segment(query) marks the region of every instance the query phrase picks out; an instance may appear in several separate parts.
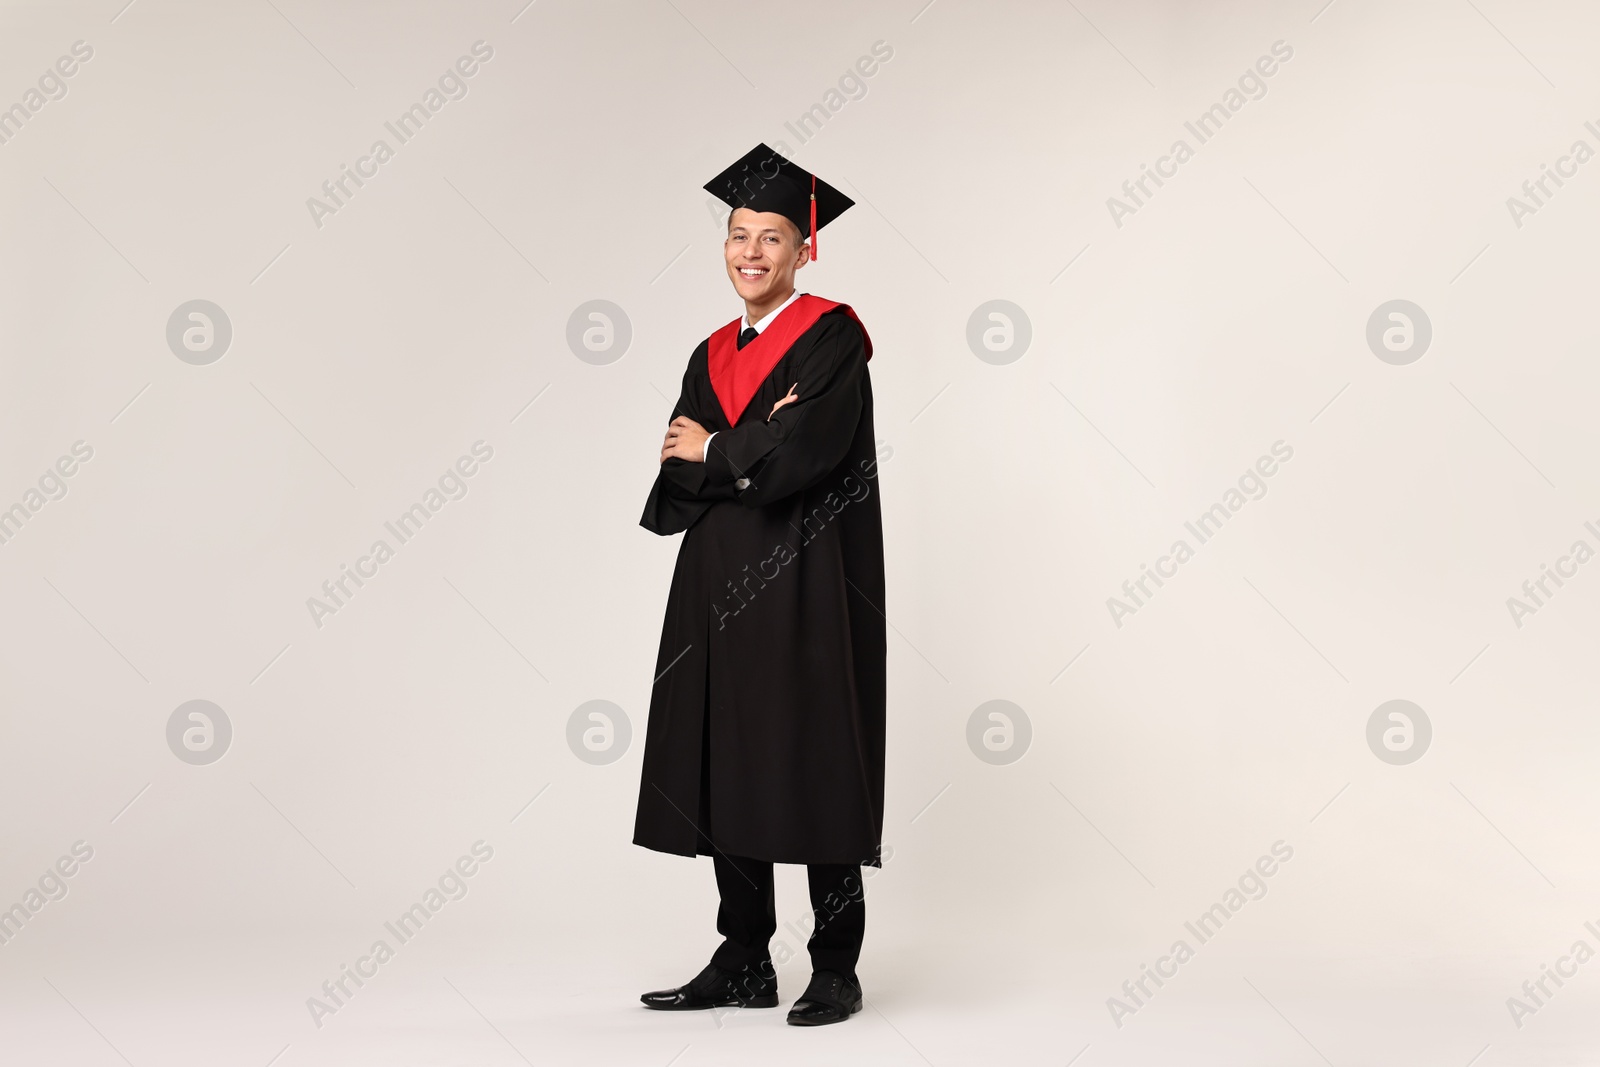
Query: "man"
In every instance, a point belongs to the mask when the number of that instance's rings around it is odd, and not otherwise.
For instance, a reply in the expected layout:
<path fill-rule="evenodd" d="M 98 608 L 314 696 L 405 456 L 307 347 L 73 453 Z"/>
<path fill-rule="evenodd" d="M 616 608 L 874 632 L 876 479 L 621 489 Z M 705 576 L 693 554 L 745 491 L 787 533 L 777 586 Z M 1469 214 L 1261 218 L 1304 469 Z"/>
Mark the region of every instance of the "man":
<path fill-rule="evenodd" d="M 813 976 L 786 1021 L 812 1026 L 842 1021 L 862 1007 L 856 969 L 865 925 L 861 865 L 879 867 L 883 810 L 886 646 L 883 554 L 867 333 L 850 307 L 794 291 L 794 273 L 816 255 L 816 231 L 853 205 L 851 200 L 762 144 L 705 187 L 731 206 L 724 266 L 746 312 L 700 344 L 688 362 L 640 525 L 662 536 L 686 531 L 672 577 L 650 707 L 633 843 L 668 853 L 711 856 L 721 899 L 716 927 L 723 939 L 707 966 L 686 985 L 642 995 L 645 1006 L 662 1010 L 777 1006 L 776 976 L 768 942 L 776 931 L 772 863 L 806 863 L 815 925 L 807 943 Z"/>

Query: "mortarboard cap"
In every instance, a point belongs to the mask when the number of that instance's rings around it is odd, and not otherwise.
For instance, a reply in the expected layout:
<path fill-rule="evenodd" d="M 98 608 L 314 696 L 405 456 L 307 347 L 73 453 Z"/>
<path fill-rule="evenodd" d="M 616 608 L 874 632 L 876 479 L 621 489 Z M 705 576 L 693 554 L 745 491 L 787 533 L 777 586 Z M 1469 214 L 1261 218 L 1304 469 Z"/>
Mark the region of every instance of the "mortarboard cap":
<path fill-rule="evenodd" d="M 744 207 L 755 211 L 779 213 L 795 223 L 803 238 L 811 238 L 810 259 L 817 259 L 815 232 L 855 205 L 853 200 L 784 157 L 763 143 L 753 149 L 703 187 L 733 208 Z"/>

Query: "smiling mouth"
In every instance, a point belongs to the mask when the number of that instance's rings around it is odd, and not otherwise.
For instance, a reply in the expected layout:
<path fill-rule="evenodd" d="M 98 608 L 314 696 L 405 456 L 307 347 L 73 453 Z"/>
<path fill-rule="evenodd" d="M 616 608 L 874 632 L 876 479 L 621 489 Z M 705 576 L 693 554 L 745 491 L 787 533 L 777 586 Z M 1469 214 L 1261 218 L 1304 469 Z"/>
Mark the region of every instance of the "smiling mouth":
<path fill-rule="evenodd" d="M 741 267 L 737 269 L 741 277 L 753 280 L 763 277 L 769 272 L 769 268 L 751 267 Z"/>

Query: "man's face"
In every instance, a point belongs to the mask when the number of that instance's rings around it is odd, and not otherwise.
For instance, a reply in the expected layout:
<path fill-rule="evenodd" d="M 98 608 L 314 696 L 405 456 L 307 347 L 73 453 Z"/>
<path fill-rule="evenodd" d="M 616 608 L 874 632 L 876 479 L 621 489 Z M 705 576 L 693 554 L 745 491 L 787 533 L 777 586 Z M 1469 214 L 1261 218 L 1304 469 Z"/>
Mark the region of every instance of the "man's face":
<path fill-rule="evenodd" d="M 793 273 L 808 261 L 808 249 L 801 241 L 798 230 L 790 220 L 778 213 L 756 211 L 741 207 L 734 210 L 730 217 L 730 228 L 724 249 L 728 273 L 738 294 L 747 302 L 758 303 L 769 297 L 786 297 L 793 288 Z"/>

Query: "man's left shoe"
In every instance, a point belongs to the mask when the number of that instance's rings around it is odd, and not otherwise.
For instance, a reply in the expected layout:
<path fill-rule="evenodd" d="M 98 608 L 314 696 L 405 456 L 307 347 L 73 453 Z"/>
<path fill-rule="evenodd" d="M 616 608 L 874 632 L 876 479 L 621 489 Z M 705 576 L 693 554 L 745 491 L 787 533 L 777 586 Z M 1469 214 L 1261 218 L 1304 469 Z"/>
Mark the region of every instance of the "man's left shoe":
<path fill-rule="evenodd" d="M 769 960 L 760 965 L 746 967 L 742 972 L 730 972 L 710 963 L 688 983 L 682 986 L 643 994 L 640 999 L 646 1007 L 656 1010 L 701 1010 L 719 1007 L 777 1007 L 779 1003 L 775 973 Z"/>
<path fill-rule="evenodd" d="M 791 1008 L 787 1016 L 787 1023 L 794 1025 L 820 1025 L 845 1021 L 862 1007 L 862 994 L 859 986 L 843 976 L 831 971 L 814 972 L 806 990 Z"/>

